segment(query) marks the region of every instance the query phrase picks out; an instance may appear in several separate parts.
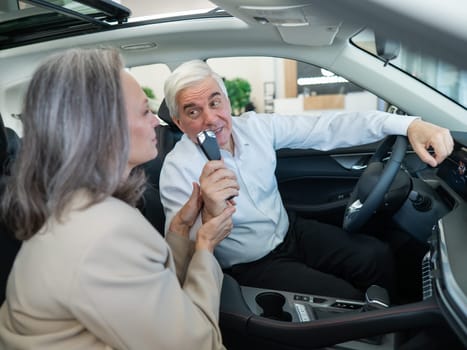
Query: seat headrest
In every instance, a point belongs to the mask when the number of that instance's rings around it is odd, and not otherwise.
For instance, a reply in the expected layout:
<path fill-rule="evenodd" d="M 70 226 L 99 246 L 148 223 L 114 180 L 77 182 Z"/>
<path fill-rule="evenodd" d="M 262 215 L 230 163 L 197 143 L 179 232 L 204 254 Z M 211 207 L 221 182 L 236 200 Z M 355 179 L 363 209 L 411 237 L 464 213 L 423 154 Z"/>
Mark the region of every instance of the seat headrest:
<path fill-rule="evenodd" d="M 11 164 L 15 158 L 21 143 L 21 140 L 17 134 L 14 130 L 9 128 L 4 125 L 2 118 L 0 114 L 0 176 L 2 176 L 9 173 Z"/>
<path fill-rule="evenodd" d="M 172 119 L 168 108 L 166 102 L 165 98 L 164 98 L 161 103 L 160 105 L 157 113 L 158 117 L 168 124 L 170 127 L 176 130 L 179 130 L 178 126 L 174 123 Z"/>
<path fill-rule="evenodd" d="M 7 133 L 1 115 L 0 116 L 0 166 L 3 173 L 3 166 L 8 158 L 8 153 L 9 147 Z"/>
<path fill-rule="evenodd" d="M 17 133 L 12 129 L 8 127 L 5 127 L 6 134 L 8 142 L 7 151 L 9 156 L 12 157 L 16 156 L 20 147 L 21 141 L 21 140 Z"/>

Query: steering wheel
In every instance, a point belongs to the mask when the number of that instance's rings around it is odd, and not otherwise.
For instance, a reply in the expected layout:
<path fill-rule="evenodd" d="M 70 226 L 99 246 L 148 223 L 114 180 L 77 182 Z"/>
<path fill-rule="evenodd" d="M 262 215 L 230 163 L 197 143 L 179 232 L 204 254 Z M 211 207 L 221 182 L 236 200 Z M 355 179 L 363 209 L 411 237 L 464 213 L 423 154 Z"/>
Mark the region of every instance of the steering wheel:
<path fill-rule="evenodd" d="M 351 233 L 358 232 L 368 221 L 384 201 L 385 196 L 399 171 L 401 163 L 405 156 L 408 143 L 406 136 L 388 136 L 378 148 L 369 161 L 368 165 L 364 172 L 359 179 L 351 195 L 345 211 L 343 225 L 344 230 Z M 382 163 L 391 147 L 392 151 L 386 164 Z"/>

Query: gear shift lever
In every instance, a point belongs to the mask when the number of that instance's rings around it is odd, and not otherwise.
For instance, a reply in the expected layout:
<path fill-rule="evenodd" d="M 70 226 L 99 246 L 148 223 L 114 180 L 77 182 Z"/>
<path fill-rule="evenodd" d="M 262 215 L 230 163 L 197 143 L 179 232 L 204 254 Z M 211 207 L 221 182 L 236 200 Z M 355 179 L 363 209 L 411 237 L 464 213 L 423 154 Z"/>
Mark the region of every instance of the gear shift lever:
<path fill-rule="evenodd" d="M 365 294 L 365 303 L 361 310 L 363 312 L 367 312 L 373 310 L 387 309 L 390 305 L 389 296 L 386 289 L 377 285 L 371 285 L 367 290 Z M 377 335 L 361 339 L 360 340 L 367 343 L 377 345 L 381 345 L 383 340 L 383 335 Z"/>
<path fill-rule="evenodd" d="M 365 294 L 365 304 L 363 308 L 364 311 L 367 311 L 379 309 L 384 309 L 390 307 L 390 302 L 388 293 L 385 289 L 381 287 L 376 285 L 371 285 L 367 290 Z"/>

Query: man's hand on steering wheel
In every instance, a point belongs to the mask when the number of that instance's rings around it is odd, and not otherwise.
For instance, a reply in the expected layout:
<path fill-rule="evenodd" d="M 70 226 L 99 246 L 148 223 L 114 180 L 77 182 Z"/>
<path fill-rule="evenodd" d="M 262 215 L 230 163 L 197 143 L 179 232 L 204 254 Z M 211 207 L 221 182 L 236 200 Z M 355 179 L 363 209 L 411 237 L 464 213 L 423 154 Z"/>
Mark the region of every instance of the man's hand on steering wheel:
<path fill-rule="evenodd" d="M 381 144 L 372 158 L 368 167 L 362 175 L 352 193 L 345 212 L 343 227 L 347 232 L 356 232 L 365 224 L 376 211 L 383 202 L 385 196 L 397 174 L 401 163 L 405 155 L 407 144 L 406 138 L 402 136 L 396 137 L 389 137 Z M 409 126 L 407 130 L 407 137 L 413 149 L 422 161 L 433 167 L 439 165 L 453 150 L 454 142 L 449 130 L 416 118 Z M 371 172 L 376 173 L 380 173 L 377 183 L 369 190 L 362 190 L 368 181 L 368 177 Z M 388 162 L 383 165 L 383 158 L 390 148 L 393 148 Z M 433 153 L 427 151 L 431 148 Z M 362 193 L 367 193 L 363 197 Z"/>
<path fill-rule="evenodd" d="M 435 167 L 441 163 L 453 150 L 454 142 L 450 133 L 449 130 L 427 122 L 417 119 L 410 124 L 407 130 L 407 136 L 413 149 L 422 161 L 433 167 Z M 428 152 L 429 147 L 433 149 L 434 153 L 433 155 Z"/>

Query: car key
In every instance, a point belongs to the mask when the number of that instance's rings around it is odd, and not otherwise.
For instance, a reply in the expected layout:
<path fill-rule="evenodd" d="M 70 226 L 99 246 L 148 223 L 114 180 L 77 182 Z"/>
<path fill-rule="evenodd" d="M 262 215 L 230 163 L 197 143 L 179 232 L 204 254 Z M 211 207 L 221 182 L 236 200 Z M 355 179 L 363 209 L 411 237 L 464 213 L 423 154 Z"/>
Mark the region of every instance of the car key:
<path fill-rule="evenodd" d="M 219 146 L 214 132 L 210 130 L 204 130 L 197 134 L 198 143 L 201 148 L 203 152 L 209 160 L 220 160 L 221 156 Z"/>
<path fill-rule="evenodd" d="M 198 143 L 203 152 L 209 160 L 220 160 L 221 156 L 219 146 L 217 142 L 217 139 L 214 132 L 210 130 L 204 130 L 197 134 Z M 236 196 L 232 196 L 226 199 L 229 200 L 233 199 Z"/>

